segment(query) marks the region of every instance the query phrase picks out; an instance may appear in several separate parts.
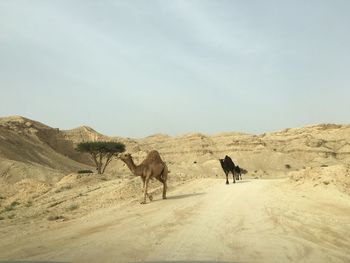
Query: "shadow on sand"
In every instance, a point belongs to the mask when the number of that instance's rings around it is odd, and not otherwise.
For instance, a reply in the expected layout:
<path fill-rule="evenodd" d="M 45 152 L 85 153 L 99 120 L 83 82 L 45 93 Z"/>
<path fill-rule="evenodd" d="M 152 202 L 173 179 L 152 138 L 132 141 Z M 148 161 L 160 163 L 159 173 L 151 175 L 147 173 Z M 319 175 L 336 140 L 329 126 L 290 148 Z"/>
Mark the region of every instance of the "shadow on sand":
<path fill-rule="evenodd" d="M 251 181 L 249 180 L 236 180 L 236 183 L 240 183 L 238 184 L 243 183 L 248 183 Z"/>
<path fill-rule="evenodd" d="M 171 196 L 167 197 L 167 199 L 180 199 L 187 198 L 200 195 L 204 195 L 206 193 L 202 192 L 204 193 L 196 193 L 190 194 L 186 194 Z"/>
<path fill-rule="evenodd" d="M 245 183 L 249 183 L 252 181 L 248 180 L 236 180 L 236 183 L 234 183 L 231 181 L 229 181 L 229 185 L 232 185 Z"/>

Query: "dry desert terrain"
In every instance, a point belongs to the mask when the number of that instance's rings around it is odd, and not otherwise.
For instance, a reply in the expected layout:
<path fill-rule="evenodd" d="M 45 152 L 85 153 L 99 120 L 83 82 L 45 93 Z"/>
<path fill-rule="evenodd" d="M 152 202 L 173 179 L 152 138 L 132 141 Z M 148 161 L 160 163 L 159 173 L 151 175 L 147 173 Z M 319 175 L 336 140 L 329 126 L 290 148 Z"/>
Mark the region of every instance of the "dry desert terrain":
<path fill-rule="evenodd" d="M 192 133 L 174 137 L 158 134 L 140 139 L 105 136 L 86 126 L 70 130 L 61 130 L 18 116 L 0 118 L 0 261 L 103 262 L 159 262 L 170 261 L 191 262 L 195 261 L 232 262 L 350 262 L 350 125 L 323 124 L 257 135 L 237 133 L 225 133 L 210 135 Z M 89 157 L 74 150 L 77 143 L 90 140 L 107 140 L 123 142 L 136 163 L 140 163 L 150 150 L 158 150 L 170 169 L 168 199 L 161 200 L 161 184 L 153 180 L 150 189 L 155 199 L 144 206 L 139 203 L 141 196 L 141 179 L 133 176 L 123 162 L 114 158 L 104 175 L 76 173 L 82 169 L 95 170 Z M 225 177 L 218 160 L 227 155 L 247 171 L 242 180 L 225 185 Z"/>

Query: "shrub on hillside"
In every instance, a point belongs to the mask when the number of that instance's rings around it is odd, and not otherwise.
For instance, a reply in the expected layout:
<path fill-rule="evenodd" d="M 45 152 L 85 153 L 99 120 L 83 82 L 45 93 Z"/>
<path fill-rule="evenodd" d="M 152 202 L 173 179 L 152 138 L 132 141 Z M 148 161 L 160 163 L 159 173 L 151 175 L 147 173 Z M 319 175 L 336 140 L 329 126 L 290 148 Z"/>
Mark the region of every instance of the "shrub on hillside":
<path fill-rule="evenodd" d="M 91 170 L 80 170 L 76 173 L 81 174 L 89 174 L 94 172 Z"/>

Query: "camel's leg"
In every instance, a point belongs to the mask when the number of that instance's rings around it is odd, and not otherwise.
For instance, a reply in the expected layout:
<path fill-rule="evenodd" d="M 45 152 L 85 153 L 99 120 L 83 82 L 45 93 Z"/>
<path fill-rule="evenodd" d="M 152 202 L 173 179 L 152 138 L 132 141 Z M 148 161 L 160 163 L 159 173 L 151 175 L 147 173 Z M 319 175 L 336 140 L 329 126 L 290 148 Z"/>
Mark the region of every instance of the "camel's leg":
<path fill-rule="evenodd" d="M 166 196 L 167 187 L 167 183 L 166 180 L 164 180 L 163 185 L 163 193 L 162 197 L 163 199 L 167 199 Z"/>
<path fill-rule="evenodd" d="M 167 179 L 168 169 L 166 165 L 165 165 L 162 175 L 163 191 L 162 198 L 165 199 L 166 199 L 167 185 Z"/>
<path fill-rule="evenodd" d="M 233 183 L 235 183 L 236 182 L 235 177 L 235 172 L 232 172 L 233 176 Z"/>
<path fill-rule="evenodd" d="M 142 188 L 143 190 L 145 187 L 145 178 L 141 176 L 142 182 L 143 183 Z"/>
<path fill-rule="evenodd" d="M 142 200 L 141 204 L 146 204 L 146 198 L 148 195 L 147 191 L 148 189 L 148 185 L 150 177 L 149 176 L 145 178 L 145 186 L 143 190 L 144 190 L 143 197 L 143 202 Z"/>
<path fill-rule="evenodd" d="M 141 177 L 143 184 L 142 188 L 144 192 L 145 184 L 145 178 L 143 177 Z M 147 195 L 151 202 L 152 200 L 153 202 L 153 196 L 152 195 L 147 193 Z"/>
<path fill-rule="evenodd" d="M 145 190 L 146 178 L 142 176 L 141 175 L 142 183 L 142 193 L 143 195 L 141 196 L 144 196 Z M 141 205 L 143 202 L 144 201 L 141 201 Z"/>
<path fill-rule="evenodd" d="M 162 198 L 165 199 L 166 199 L 166 195 L 167 187 L 166 177 L 165 177 L 162 175 L 161 177 L 157 177 L 156 179 L 163 184 L 163 193 Z"/>
<path fill-rule="evenodd" d="M 226 184 L 229 184 L 228 177 L 228 172 L 225 172 L 226 178 Z"/>

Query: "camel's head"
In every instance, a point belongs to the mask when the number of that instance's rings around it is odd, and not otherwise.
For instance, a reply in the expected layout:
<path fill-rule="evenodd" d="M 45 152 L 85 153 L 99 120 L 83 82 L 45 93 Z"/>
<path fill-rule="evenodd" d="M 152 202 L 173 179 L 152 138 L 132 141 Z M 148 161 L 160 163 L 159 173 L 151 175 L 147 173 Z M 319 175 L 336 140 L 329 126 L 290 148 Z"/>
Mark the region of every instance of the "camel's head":
<path fill-rule="evenodd" d="M 129 161 L 128 160 L 132 159 L 131 154 L 129 153 L 122 153 L 118 155 L 118 158 L 125 162 L 125 161 Z"/>

